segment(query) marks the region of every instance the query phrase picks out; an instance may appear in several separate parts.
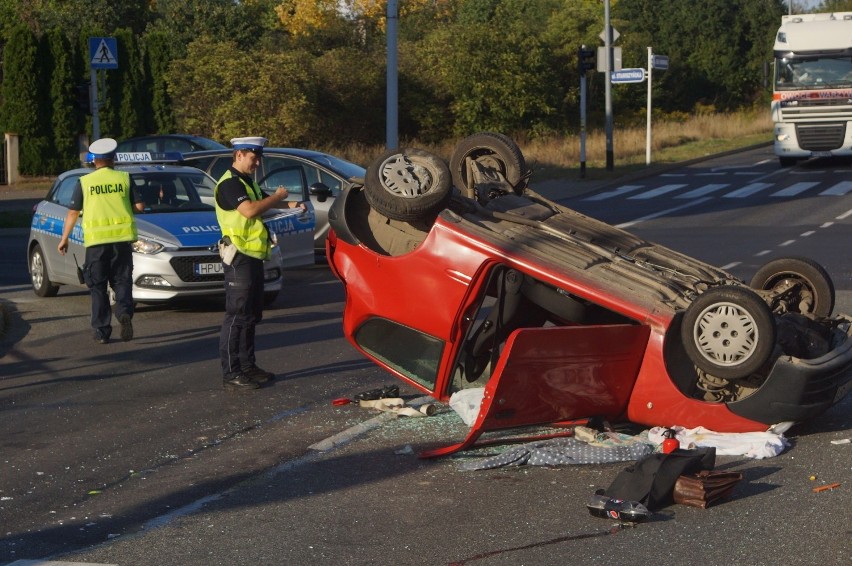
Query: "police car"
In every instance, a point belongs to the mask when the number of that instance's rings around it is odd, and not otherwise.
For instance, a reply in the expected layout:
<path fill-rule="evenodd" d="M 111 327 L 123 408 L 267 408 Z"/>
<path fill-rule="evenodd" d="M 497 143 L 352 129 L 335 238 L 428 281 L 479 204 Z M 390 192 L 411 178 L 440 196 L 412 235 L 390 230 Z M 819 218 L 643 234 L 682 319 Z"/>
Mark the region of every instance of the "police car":
<path fill-rule="evenodd" d="M 145 203 L 144 213 L 136 214 L 138 238 L 133 244 L 133 298 L 139 302 L 156 302 L 182 297 L 224 294 L 224 271 L 216 246 L 221 236 L 214 205 L 215 182 L 208 174 L 194 167 L 173 165 L 181 160 L 180 154 L 116 153 L 116 169 L 130 173 L 132 188 Z M 54 297 L 62 285 L 85 287 L 79 275 L 85 256 L 81 218 L 72 232 L 67 254 L 59 255 L 57 248 L 72 195 L 81 176 L 91 172 L 92 168 L 78 168 L 60 174 L 45 198 L 35 208 L 27 247 L 28 267 L 34 291 L 40 297 Z M 315 216 L 311 202 L 306 202 L 307 209 L 272 209 L 263 216 L 274 243 L 271 258 L 265 262 L 265 298 L 268 303 L 276 298 L 281 288 L 284 268 L 314 264 L 313 239 Z"/>

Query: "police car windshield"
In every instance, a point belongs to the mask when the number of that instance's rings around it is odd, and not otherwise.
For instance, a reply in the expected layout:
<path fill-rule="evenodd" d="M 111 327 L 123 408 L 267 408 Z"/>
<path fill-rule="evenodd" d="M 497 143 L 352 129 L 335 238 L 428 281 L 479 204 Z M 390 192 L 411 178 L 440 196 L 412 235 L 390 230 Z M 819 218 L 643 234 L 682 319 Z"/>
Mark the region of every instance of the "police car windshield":
<path fill-rule="evenodd" d="M 214 209 L 213 196 L 214 183 L 204 172 L 188 170 L 179 172 L 169 171 L 157 171 L 131 172 L 131 183 L 135 191 L 144 203 L 146 212 L 166 213 L 175 212 L 209 211 Z"/>

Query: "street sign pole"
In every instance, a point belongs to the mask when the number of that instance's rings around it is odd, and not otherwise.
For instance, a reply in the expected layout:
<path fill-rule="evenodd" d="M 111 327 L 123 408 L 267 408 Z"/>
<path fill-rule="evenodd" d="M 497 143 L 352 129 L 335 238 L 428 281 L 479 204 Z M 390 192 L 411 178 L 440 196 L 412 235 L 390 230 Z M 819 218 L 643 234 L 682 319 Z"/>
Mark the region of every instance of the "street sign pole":
<path fill-rule="evenodd" d="M 613 41 L 612 34 L 612 28 L 610 22 L 610 0 L 604 0 L 605 11 L 604 18 L 604 27 L 606 59 L 605 86 L 605 107 L 606 121 L 605 125 L 606 139 L 606 171 L 612 171 L 614 167 L 613 140 L 613 121 L 612 98 L 612 83 L 611 74 L 613 70 L 612 59 L 612 45 Z"/>
<path fill-rule="evenodd" d="M 89 37 L 89 55 L 91 84 L 90 93 L 90 104 L 93 118 L 92 127 L 93 139 L 100 139 L 99 104 L 99 98 L 97 84 L 97 69 L 118 69 L 117 50 L 117 39 L 108 37 Z M 106 90 L 106 81 L 104 81 L 104 90 Z"/>
<path fill-rule="evenodd" d="M 585 179 L 586 169 L 586 74 L 582 71 L 580 74 L 580 177 Z"/>
<path fill-rule="evenodd" d="M 648 81 L 647 86 L 647 97 L 646 120 L 646 165 L 651 164 L 651 145 L 652 137 L 651 130 L 652 120 L 651 116 L 652 106 L 652 78 L 653 58 L 652 49 L 649 45 L 647 49 L 648 54 L 647 69 L 647 77 Z"/>

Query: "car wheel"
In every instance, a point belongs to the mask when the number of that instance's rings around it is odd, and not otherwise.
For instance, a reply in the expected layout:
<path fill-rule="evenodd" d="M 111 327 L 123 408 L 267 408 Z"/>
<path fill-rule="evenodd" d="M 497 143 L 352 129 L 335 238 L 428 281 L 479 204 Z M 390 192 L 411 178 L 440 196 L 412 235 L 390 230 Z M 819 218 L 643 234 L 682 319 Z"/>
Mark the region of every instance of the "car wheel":
<path fill-rule="evenodd" d="M 502 134 L 487 132 L 481 132 L 470 136 L 460 141 L 454 150 L 450 160 L 450 168 L 453 178 L 453 183 L 463 194 L 474 195 L 474 188 L 470 173 L 471 161 L 493 174 L 500 173 L 512 186 L 516 194 L 522 194 L 526 186 L 527 170 L 524 157 L 518 145 L 510 138 Z M 494 195 L 476 195 L 479 200 L 487 200 Z"/>
<path fill-rule="evenodd" d="M 52 297 L 57 295 L 59 287 L 53 284 L 49 278 L 47 271 L 46 263 L 42 249 L 37 243 L 31 250 L 29 261 L 32 285 L 36 295 L 42 297 Z"/>
<path fill-rule="evenodd" d="M 407 222 L 421 220 L 435 215 L 444 208 L 451 194 L 451 179 L 449 170 L 443 160 L 428 152 L 417 149 L 390 150 L 372 162 L 366 171 L 365 184 L 365 196 L 371 207 L 381 214 L 391 219 Z"/>
<path fill-rule="evenodd" d="M 726 379 L 743 379 L 757 371 L 769 358 L 774 348 L 776 333 L 775 319 L 767 304 L 753 291 L 745 287 L 724 286 L 711 288 L 696 298 L 684 313 L 681 329 L 681 337 L 688 356 L 698 368 L 716 377 Z"/>
<path fill-rule="evenodd" d="M 267 307 L 273 304 L 279 295 L 279 291 L 270 291 L 268 292 L 264 292 L 263 297 L 263 306 Z"/>
<path fill-rule="evenodd" d="M 835 301 L 835 288 L 827 271 L 819 264 L 811 259 L 800 257 L 787 257 L 770 261 L 759 269 L 752 278 L 750 285 L 753 289 L 771 291 L 772 300 L 770 305 L 772 310 L 781 314 L 788 312 L 827 317 L 832 313 Z"/>

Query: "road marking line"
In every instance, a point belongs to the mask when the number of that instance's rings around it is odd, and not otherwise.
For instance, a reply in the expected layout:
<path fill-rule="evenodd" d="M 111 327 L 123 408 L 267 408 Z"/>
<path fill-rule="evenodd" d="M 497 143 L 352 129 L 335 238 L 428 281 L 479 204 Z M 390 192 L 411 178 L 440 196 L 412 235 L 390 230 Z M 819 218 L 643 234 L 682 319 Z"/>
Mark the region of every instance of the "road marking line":
<path fill-rule="evenodd" d="M 750 184 L 749 184 L 742 188 L 727 194 L 723 195 L 723 198 L 742 198 L 750 196 L 769 187 L 774 185 L 771 183 L 755 182 Z"/>
<path fill-rule="evenodd" d="M 604 200 L 612 197 L 619 196 L 628 192 L 643 188 L 643 185 L 624 185 L 612 191 L 605 192 L 601 193 L 588 197 L 583 200 L 590 201 Z"/>
<path fill-rule="evenodd" d="M 794 196 L 803 192 L 819 184 L 818 182 L 798 182 L 780 191 L 771 194 L 770 196 L 775 197 L 785 197 Z"/>
<path fill-rule="evenodd" d="M 784 242 L 780 244 L 779 243 L 779 247 L 785 247 L 790 245 L 796 242 L 796 240 L 788 240 Z"/>
<path fill-rule="evenodd" d="M 633 226 L 646 220 L 648 220 L 687 208 L 698 205 L 711 200 L 711 197 L 700 198 L 680 206 L 661 211 L 642 217 L 623 223 L 616 225 L 619 228 L 624 228 Z"/>
<path fill-rule="evenodd" d="M 679 189 L 688 185 L 685 184 L 668 184 L 648 191 L 640 194 L 629 197 L 627 198 L 633 200 L 638 199 L 645 200 L 653 198 Z"/>
<path fill-rule="evenodd" d="M 848 193 L 852 188 L 852 181 L 841 181 L 823 192 L 819 193 L 821 195 L 842 196 Z"/>
<path fill-rule="evenodd" d="M 718 183 L 716 184 L 709 184 L 704 186 L 674 197 L 677 199 L 688 199 L 700 197 L 715 191 L 723 189 L 731 185 L 727 183 Z"/>

